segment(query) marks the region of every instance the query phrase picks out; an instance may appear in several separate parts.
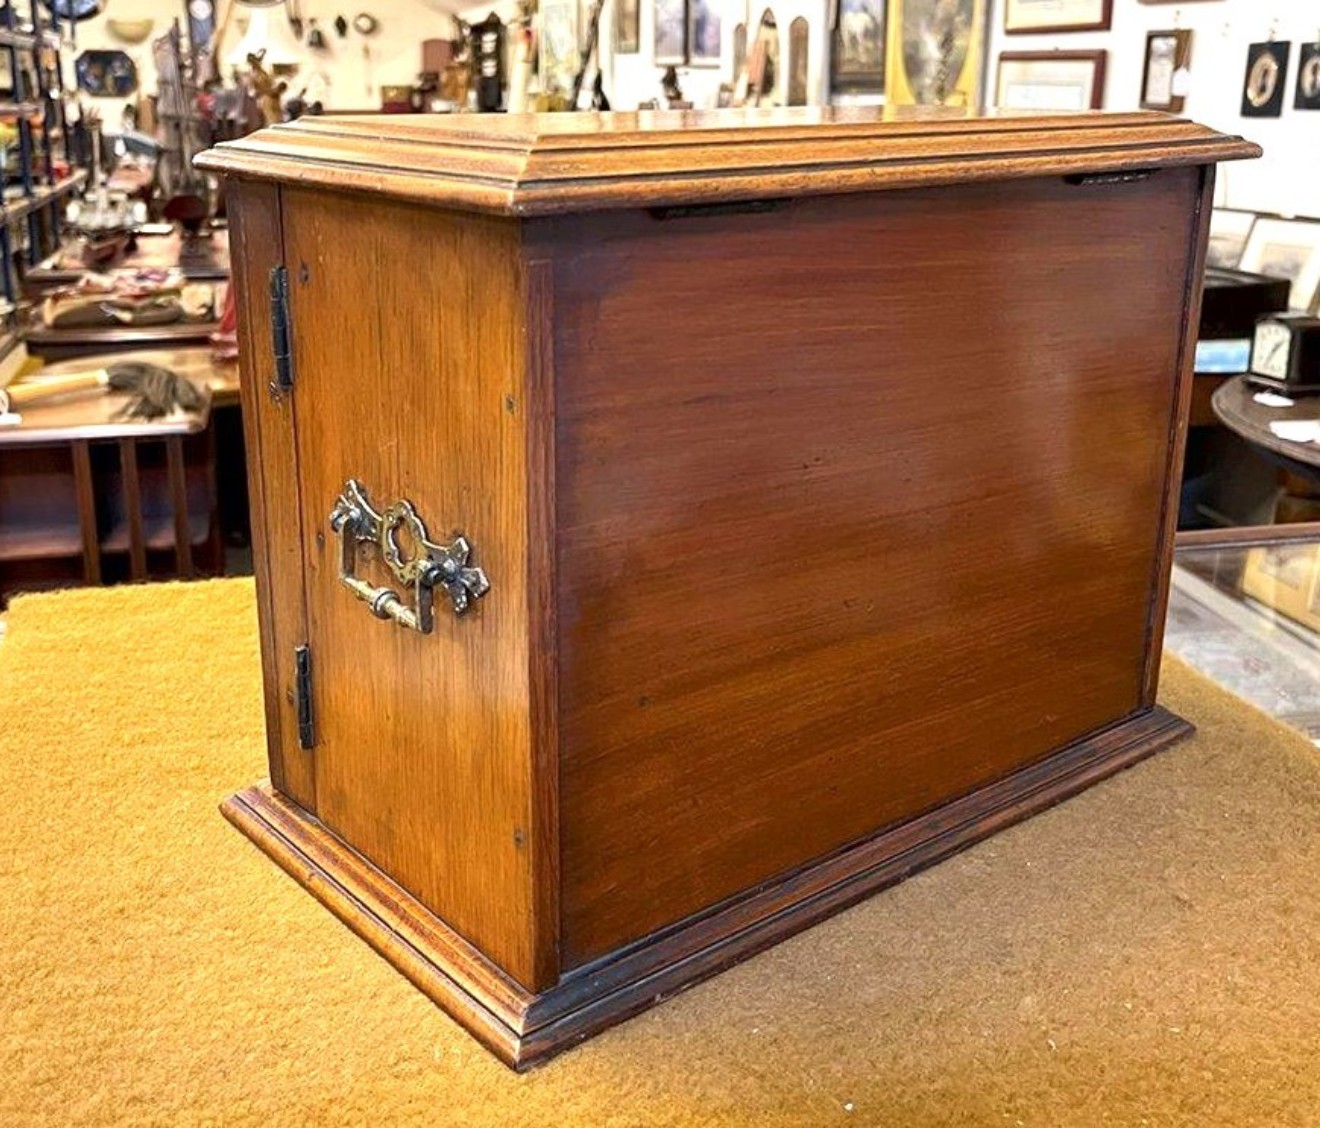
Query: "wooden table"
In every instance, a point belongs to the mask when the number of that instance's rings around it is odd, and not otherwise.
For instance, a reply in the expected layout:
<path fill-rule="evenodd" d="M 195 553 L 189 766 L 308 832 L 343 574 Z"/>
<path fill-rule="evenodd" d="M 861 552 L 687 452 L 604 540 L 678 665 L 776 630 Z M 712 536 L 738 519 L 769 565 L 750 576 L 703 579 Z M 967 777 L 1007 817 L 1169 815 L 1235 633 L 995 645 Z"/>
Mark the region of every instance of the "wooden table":
<path fill-rule="evenodd" d="M 1263 389 L 1250 383 L 1246 376 L 1234 376 L 1216 391 L 1212 398 L 1212 407 L 1217 418 L 1228 428 L 1277 463 L 1313 482 L 1320 482 L 1320 444 L 1294 442 L 1278 437 L 1269 427 L 1273 421 L 1320 421 L 1320 396 L 1299 397 L 1290 407 L 1271 407 L 1257 402 L 1254 396 Z"/>
<path fill-rule="evenodd" d="M 102 357 L 87 356 L 46 364 L 38 375 L 66 375 L 107 366 L 114 363 L 138 362 L 167 368 L 210 390 L 212 407 L 228 406 L 239 402 L 239 370 L 237 360 L 217 360 L 209 347 L 191 347 L 148 349 L 107 355 Z"/>
<path fill-rule="evenodd" d="M 223 398 L 233 403 L 238 388 L 233 365 L 212 362 L 207 349 L 152 351 L 82 359 L 49 366 L 37 375 L 60 375 L 131 359 L 171 368 L 207 389 L 201 411 L 154 421 L 116 419 L 130 397 L 124 393 L 73 396 L 23 408 L 21 425 L 0 427 L 0 590 L 65 582 L 96 584 L 120 577 L 139 581 L 161 573 L 150 565 L 149 554 L 173 552 L 171 575 L 186 577 L 221 570 L 223 557 L 217 528 L 211 407 Z M 117 557 L 127 565 L 105 571 L 105 561 Z M 156 443 L 164 448 L 162 463 Z"/>
<path fill-rule="evenodd" d="M 218 320 L 206 320 L 198 322 L 182 322 L 153 326 L 107 326 L 64 328 L 54 328 L 38 325 L 24 331 L 23 336 L 31 352 L 51 362 L 78 358 L 84 364 L 91 354 L 120 353 L 125 351 L 163 348 L 168 349 L 205 344 L 219 328 Z"/>
<path fill-rule="evenodd" d="M 178 231 L 165 235 L 138 235 L 136 249 L 97 271 L 104 273 L 123 270 L 159 269 L 179 269 L 188 281 L 225 281 L 230 275 L 228 230 L 220 229 L 211 233 L 210 238 L 194 241 L 193 248 L 204 249 L 204 253 L 184 254 L 184 241 Z M 90 271 L 81 262 L 78 243 L 74 240 L 66 244 L 27 273 L 24 280 L 29 288 L 41 292 L 60 286 L 74 284 Z"/>

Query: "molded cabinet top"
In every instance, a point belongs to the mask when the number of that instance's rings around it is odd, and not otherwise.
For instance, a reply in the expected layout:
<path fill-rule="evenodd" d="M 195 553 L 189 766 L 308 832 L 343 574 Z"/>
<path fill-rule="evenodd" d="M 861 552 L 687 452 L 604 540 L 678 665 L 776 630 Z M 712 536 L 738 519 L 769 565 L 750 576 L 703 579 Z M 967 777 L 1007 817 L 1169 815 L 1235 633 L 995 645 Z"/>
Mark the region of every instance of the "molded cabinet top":
<path fill-rule="evenodd" d="M 196 158 L 198 167 L 226 175 L 381 194 L 389 197 L 499 215 L 532 216 L 625 207 L 675 206 L 763 198 L 854 192 L 1045 175 L 1115 174 L 1260 156 L 1255 144 L 1159 113 L 1016 114 L 969 118 L 960 110 L 808 107 L 779 109 L 532 114 L 391 115 L 307 117 L 219 145 Z"/>

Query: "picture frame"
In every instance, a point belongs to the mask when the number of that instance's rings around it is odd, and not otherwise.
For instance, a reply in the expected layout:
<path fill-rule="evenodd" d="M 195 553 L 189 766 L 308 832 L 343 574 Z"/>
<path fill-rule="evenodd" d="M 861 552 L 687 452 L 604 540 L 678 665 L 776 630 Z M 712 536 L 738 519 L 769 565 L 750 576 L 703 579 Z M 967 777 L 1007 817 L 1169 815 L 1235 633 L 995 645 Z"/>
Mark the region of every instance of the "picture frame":
<path fill-rule="evenodd" d="M 1106 50 L 1081 51 L 1005 52 L 998 57 L 995 106 L 1000 109 L 1071 111 L 1095 110 L 1102 108 L 1107 57 Z"/>
<path fill-rule="evenodd" d="M 720 9 L 720 0 L 687 0 L 686 37 L 688 65 L 694 67 L 717 67 L 721 65 L 721 54 L 722 36 Z"/>
<path fill-rule="evenodd" d="M 1247 243 L 1258 216 L 1255 212 L 1221 208 L 1216 208 L 1212 211 L 1206 266 L 1224 269 L 1238 270 Z"/>
<path fill-rule="evenodd" d="M 1032 34 L 1046 32 L 1073 32 L 1109 30 L 1111 26 L 1113 0 L 1004 0 L 1004 30 L 1006 34 Z"/>
<path fill-rule="evenodd" d="M 541 89 L 548 93 L 569 94 L 581 62 L 580 51 L 579 0 L 539 0 L 540 29 L 538 55 Z"/>
<path fill-rule="evenodd" d="M 838 0 L 832 33 L 830 84 L 832 93 L 881 94 L 885 93 L 887 36 L 889 11 L 886 0 Z"/>
<path fill-rule="evenodd" d="M 1301 44 L 1294 102 L 1294 108 L 1298 110 L 1320 110 L 1320 42 Z"/>
<path fill-rule="evenodd" d="M 640 0 L 613 0 L 613 50 L 616 55 L 638 54 L 640 50 Z"/>
<path fill-rule="evenodd" d="M 687 64 L 687 33 L 688 25 L 686 0 L 654 0 L 653 11 L 653 62 L 658 66 L 678 66 Z"/>
<path fill-rule="evenodd" d="M 1151 30 L 1147 35 L 1142 77 L 1140 108 L 1164 111 L 1177 114 L 1182 112 L 1185 102 L 1183 88 L 1186 72 L 1190 63 L 1193 35 L 1190 29 Z"/>
<path fill-rule="evenodd" d="M 1286 278 L 1291 281 L 1290 307 L 1296 310 L 1313 312 L 1320 302 L 1320 222 L 1262 216 L 1254 224 L 1243 251 L 1239 269 L 1254 273 Z"/>
<path fill-rule="evenodd" d="M 944 106 L 978 112 L 982 107 L 990 0 L 888 0 L 885 19 L 888 26 L 885 71 L 885 102 L 887 107 L 920 106 Z"/>
<path fill-rule="evenodd" d="M 1291 41 L 1271 41 L 1249 44 L 1240 114 L 1246 117 L 1281 117 L 1287 78 Z"/>

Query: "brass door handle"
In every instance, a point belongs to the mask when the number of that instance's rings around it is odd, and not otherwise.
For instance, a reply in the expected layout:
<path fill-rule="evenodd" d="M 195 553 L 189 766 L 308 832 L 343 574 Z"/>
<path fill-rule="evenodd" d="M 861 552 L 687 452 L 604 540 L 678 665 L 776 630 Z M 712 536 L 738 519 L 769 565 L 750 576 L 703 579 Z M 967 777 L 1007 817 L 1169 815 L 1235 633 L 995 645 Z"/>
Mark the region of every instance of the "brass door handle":
<path fill-rule="evenodd" d="M 468 611 L 472 600 L 484 596 L 491 586 L 482 568 L 468 565 L 472 549 L 467 540 L 460 536 L 447 546 L 431 542 L 422 521 L 409 501 L 397 500 L 380 513 L 371 506 L 364 488 L 356 479 L 349 479 L 330 513 L 329 523 L 340 539 L 339 580 L 381 620 L 391 620 L 424 634 L 433 631 L 434 588 L 439 587 L 445 592 L 456 615 Z M 396 589 L 373 585 L 355 575 L 359 545 L 373 544 L 399 584 L 412 589 L 411 607 Z M 406 558 L 398 536 L 406 530 L 414 554 Z"/>

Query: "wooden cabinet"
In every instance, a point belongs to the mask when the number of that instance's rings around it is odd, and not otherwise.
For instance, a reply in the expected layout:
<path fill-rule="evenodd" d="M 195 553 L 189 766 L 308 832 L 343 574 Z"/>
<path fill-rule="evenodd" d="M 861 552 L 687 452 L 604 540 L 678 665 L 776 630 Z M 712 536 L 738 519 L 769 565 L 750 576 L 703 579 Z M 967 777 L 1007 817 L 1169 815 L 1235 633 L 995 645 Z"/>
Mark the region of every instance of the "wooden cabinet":
<path fill-rule="evenodd" d="M 1153 113 L 972 120 L 815 111 L 304 121 L 214 149 L 201 163 L 230 175 L 272 780 L 232 798 L 225 814 L 511 1065 L 529 1064 L 1150 753 L 1188 730 L 1154 701 L 1213 162 L 1256 154 L 1248 143 Z"/>

